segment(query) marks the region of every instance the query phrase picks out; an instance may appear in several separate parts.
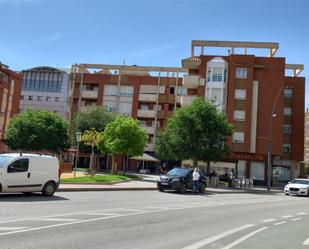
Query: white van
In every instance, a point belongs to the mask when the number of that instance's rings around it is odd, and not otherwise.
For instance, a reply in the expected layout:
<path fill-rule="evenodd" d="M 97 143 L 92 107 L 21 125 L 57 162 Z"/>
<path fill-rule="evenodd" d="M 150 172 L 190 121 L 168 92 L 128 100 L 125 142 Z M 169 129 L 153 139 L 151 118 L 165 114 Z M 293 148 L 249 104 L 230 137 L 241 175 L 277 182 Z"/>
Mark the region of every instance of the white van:
<path fill-rule="evenodd" d="M 0 154 L 0 192 L 8 193 L 9 192 L 41 192 L 45 196 L 52 196 L 57 189 L 59 185 L 59 162 L 57 158 L 50 156 L 33 154 L 13 153 L 9 153 L 7 154 Z"/>

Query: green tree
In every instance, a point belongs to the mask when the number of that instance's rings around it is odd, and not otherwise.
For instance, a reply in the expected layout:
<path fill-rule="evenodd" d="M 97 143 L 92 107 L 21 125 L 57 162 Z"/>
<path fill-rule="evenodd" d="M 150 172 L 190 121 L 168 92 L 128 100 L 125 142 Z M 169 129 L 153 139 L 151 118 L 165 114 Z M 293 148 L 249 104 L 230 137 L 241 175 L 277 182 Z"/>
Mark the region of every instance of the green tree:
<path fill-rule="evenodd" d="M 102 134 L 95 130 L 96 129 L 92 129 L 90 130 L 86 130 L 82 135 L 81 141 L 85 144 L 89 146 L 91 146 L 91 153 L 89 169 L 90 169 L 90 173 L 93 174 L 93 168 L 94 148 L 99 146 L 100 143 L 102 139 Z"/>
<path fill-rule="evenodd" d="M 68 126 L 65 120 L 58 115 L 52 112 L 45 110 L 41 110 L 37 111 L 29 109 L 24 112 L 12 118 L 8 127 L 5 138 L 7 144 L 11 149 L 18 150 L 36 151 L 45 150 L 50 151 L 54 153 L 58 153 L 62 150 L 68 147 L 68 139 L 67 130 Z"/>
<path fill-rule="evenodd" d="M 97 106 L 92 106 L 90 107 L 89 107 L 85 110 L 77 113 L 72 120 L 70 134 L 70 140 L 72 145 L 76 145 L 76 133 L 79 131 L 83 133 L 87 130 L 91 130 L 93 129 L 99 132 L 105 131 L 104 130 L 107 124 L 115 119 L 115 114 L 110 112 L 107 112 L 105 108 Z"/>
<path fill-rule="evenodd" d="M 130 117 L 119 116 L 112 122 L 107 125 L 103 133 L 102 140 L 100 148 L 101 151 L 107 150 L 112 156 L 112 173 L 115 173 L 117 170 L 114 163 L 115 155 L 125 155 L 127 159 L 127 165 L 129 156 L 137 156 L 143 154 L 146 145 L 147 139 L 147 135 L 143 129 L 139 125 L 139 121 L 134 119 Z M 123 166 L 123 171 L 125 171 L 125 163 Z"/>
<path fill-rule="evenodd" d="M 207 162 L 207 171 L 209 172 L 210 161 L 218 161 L 228 149 L 225 143 L 227 136 L 231 135 L 233 128 L 233 126 L 227 123 L 226 113 L 218 112 L 214 104 L 201 98 L 196 98 L 193 101 L 191 106 L 180 108 L 168 121 L 165 131 L 159 138 L 156 145 L 156 152 L 167 159 L 173 158 L 179 160 L 186 160 L 191 159 L 196 168 L 199 160 Z"/>

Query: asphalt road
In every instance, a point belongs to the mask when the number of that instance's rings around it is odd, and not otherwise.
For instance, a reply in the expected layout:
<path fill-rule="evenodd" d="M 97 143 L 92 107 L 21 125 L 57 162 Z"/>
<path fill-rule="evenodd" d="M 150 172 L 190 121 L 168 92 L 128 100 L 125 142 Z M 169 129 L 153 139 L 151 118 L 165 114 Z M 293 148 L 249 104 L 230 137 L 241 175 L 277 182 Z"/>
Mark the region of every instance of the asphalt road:
<path fill-rule="evenodd" d="M 26 196 L 22 195 L 0 195 L 0 249 L 32 249 L 36 248 L 45 249 L 63 248 L 68 249 L 109 248 L 107 249 L 133 248 L 148 249 L 152 248 L 173 249 L 222 248 L 226 249 L 231 248 L 309 248 L 309 198 L 303 197 L 291 197 L 280 194 L 249 194 L 245 193 L 233 194 L 194 195 L 189 193 L 185 195 L 170 193 L 162 193 L 155 191 L 115 191 L 111 192 L 69 192 L 57 193 L 53 198 L 46 198 L 39 195 Z"/>

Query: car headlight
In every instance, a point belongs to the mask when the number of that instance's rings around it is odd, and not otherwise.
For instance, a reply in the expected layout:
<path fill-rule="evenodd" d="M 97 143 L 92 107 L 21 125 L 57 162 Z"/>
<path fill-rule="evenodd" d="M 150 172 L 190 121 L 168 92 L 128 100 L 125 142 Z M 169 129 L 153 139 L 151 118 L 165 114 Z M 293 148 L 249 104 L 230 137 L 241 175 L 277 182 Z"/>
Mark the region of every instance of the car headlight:
<path fill-rule="evenodd" d="M 176 179 L 172 179 L 171 182 L 177 182 L 181 180 L 177 178 Z"/>

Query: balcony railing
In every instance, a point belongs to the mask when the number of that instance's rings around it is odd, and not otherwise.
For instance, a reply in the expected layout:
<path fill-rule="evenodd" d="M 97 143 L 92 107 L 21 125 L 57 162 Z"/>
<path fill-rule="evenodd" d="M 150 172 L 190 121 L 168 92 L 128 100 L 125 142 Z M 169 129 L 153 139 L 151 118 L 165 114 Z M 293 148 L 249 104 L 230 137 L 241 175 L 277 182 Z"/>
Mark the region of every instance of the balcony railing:
<path fill-rule="evenodd" d="M 145 151 L 154 151 L 155 149 L 155 145 L 153 144 L 147 144 L 147 147 L 146 145 Z"/>
<path fill-rule="evenodd" d="M 81 97 L 83 98 L 92 99 L 96 99 L 98 96 L 98 91 L 92 90 L 82 90 L 81 93 Z"/>
<path fill-rule="evenodd" d="M 154 134 L 155 132 L 155 127 L 153 126 L 141 126 L 142 130 L 143 128 L 147 134 Z"/>
<path fill-rule="evenodd" d="M 139 94 L 139 101 L 155 102 L 156 102 L 157 98 L 157 95 L 155 94 Z"/>
<path fill-rule="evenodd" d="M 183 86 L 188 87 L 196 88 L 197 87 L 200 85 L 200 77 L 197 75 L 184 75 L 183 80 Z"/>
<path fill-rule="evenodd" d="M 187 106 L 191 105 L 192 102 L 195 97 L 196 99 L 196 96 L 181 96 L 181 106 Z"/>
<path fill-rule="evenodd" d="M 137 113 L 138 118 L 139 117 L 142 117 L 155 118 L 155 111 L 153 110 L 143 110 L 139 109 Z"/>

